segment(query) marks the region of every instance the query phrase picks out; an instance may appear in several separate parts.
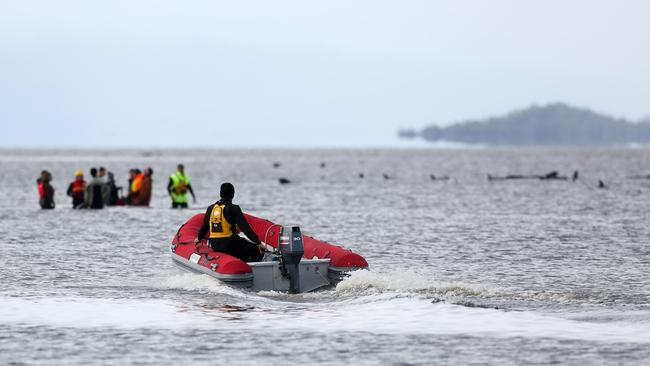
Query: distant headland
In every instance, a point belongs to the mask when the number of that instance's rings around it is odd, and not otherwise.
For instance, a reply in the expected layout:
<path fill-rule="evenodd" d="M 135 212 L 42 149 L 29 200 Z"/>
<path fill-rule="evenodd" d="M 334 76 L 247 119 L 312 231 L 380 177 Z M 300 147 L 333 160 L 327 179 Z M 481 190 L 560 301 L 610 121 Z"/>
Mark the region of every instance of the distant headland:
<path fill-rule="evenodd" d="M 650 120 L 635 122 L 602 114 L 586 109 L 577 108 L 561 103 L 556 103 L 543 106 L 533 106 L 529 108 L 512 112 L 506 115 L 478 120 L 469 120 L 444 127 L 433 125 L 426 127 L 420 131 L 409 129 L 400 130 L 398 134 L 400 138 L 408 139 L 421 138 L 429 142 L 444 141 L 472 144 L 526 146 L 537 145 L 576 145 L 580 146 L 599 145 L 612 145 L 636 143 L 645 144 L 650 143 Z"/>

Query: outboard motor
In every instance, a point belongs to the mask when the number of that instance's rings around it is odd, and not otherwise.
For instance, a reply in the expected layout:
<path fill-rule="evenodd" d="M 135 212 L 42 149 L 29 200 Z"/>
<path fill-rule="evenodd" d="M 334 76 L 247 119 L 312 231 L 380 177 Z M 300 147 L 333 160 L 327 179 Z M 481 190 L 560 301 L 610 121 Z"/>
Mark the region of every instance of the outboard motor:
<path fill-rule="evenodd" d="M 290 284 L 289 291 L 291 293 L 296 293 L 300 292 L 300 283 L 299 264 L 304 253 L 303 237 L 298 226 L 283 226 L 280 232 L 278 247 L 282 258 L 283 271 L 285 275 L 289 277 Z"/>

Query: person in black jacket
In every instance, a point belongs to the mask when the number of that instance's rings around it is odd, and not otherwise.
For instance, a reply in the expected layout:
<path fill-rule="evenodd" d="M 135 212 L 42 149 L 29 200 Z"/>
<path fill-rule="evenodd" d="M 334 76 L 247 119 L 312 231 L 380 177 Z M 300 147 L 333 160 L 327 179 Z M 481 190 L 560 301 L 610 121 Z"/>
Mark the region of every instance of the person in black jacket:
<path fill-rule="evenodd" d="M 232 203 L 235 191 L 234 186 L 230 183 L 222 183 L 220 190 L 220 195 L 221 199 L 208 207 L 205 214 L 203 223 L 194 242 L 196 244 L 208 234 L 208 242 L 212 250 L 232 255 L 246 262 L 257 262 L 262 259 L 264 251 L 264 247 L 259 239 L 246 220 L 240 207 Z M 252 243 L 237 235 L 237 227 L 252 241 Z"/>
<path fill-rule="evenodd" d="M 104 204 L 107 206 L 123 205 L 123 199 L 120 198 L 119 192 L 123 188 L 120 186 L 116 186 L 114 175 L 110 170 L 107 174 L 107 178 L 102 189 L 102 196 L 104 200 Z"/>

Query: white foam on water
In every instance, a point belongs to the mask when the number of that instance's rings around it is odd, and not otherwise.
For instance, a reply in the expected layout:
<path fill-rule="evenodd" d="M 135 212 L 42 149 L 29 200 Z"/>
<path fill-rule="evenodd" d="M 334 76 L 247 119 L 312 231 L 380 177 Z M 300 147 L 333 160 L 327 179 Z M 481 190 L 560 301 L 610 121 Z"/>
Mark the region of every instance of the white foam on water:
<path fill-rule="evenodd" d="M 521 337 L 526 338 L 545 338 L 608 342 L 650 343 L 650 319 L 645 312 L 628 319 L 619 315 L 608 318 L 608 313 L 585 314 L 584 318 L 574 313 L 570 315 L 546 315 L 530 311 L 524 312 L 468 307 L 431 301 L 430 294 L 453 295 L 483 295 L 492 290 L 475 286 L 432 281 L 431 277 L 413 271 L 389 273 L 375 273 L 368 271 L 357 271 L 343 281 L 333 290 L 307 294 L 291 295 L 271 291 L 253 292 L 232 288 L 208 276 L 188 273 L 172 274 L 160 278 L 148 285 L 154 288 L 197 292 L 198 300 L 220 295 L 230 307 L 251 306 L 251 311 L 240 311 L 234 316 L 226 309 L 203 301 L 187 304 L 171 300 L 149 299 L 79 298 L 26 298 L 0 297 L 0 324 L 85 328 L 109 327 L 113 328 L 218 329 L 225 327 L 235 330 L 254 331 L 262 327 L 275 330 L 336 333 L 341 332 L 367 332 L 381 334 L 458 335 L 497 338 Z"/>
<path fill-rule="evenodd" d="M 0 297 L 0 323 L 18 325 L 41 325 L 57 327 L 91 328 L 106 327 L 116 328 L 213 329 L 227 328 L 233 330 L 255 331 L 262 328 L 276 330 L 337 333 L 336 332 L 366 332 L 380 334 L 464 335 L 477 337 L 508 338 L 512 337 L 565 339 L 604 342 L 650 343 L 650 322 L 587 322 L 529 312 L 519 312 L 465 307 L 446 303 L 434 303 L 417 295 L 409 295 L 394 293 L 380 293 L 329 303 L 294 303 L 275 301 L 275 307 L 267 307 L 263 310 L 238 312 L 236 316 L 214 307 L 182 304 L 161 300 L 104 299 L 88 298 L 22 298 Z"/>
<path fill-rule="evenodd" d="M 179 273 L 177 274 L 170 274 L 151 281 L 148 285 L 154 288 L 160 289 L 189 291 L 217 296 L 221 295 L 225 295 L 231 298 L 235 298 L 241 301 L 248 302 L 261 303 L 274 302 L 274 300 L 265 298 L 264 293 L 270 296 L 273 294 L 281 294 L 280 292 L 268 291 L 257 293 L 241 288 L 235 288 L 207 275 L 191 273 Z"/>
<path fill-rule="evenodd" d="M 357 299 L 352 299 L 328 306 L 316 307 L 300 314 L 298 319 L 293 319 L 285 314 L 273 313 L 264 313 L 258 316 L 264 319 L 261 323 L 274 329 L 281 328 L 329 332 L 356 331 L 376 333 L 400 334 L 461 335 L 500 338 L 520 337 L 527 338 L 547 338 L 610 342 L 650 343 L 650 324 L 623 322 L 600 323 L 584 322 L 530 312 L 519 312 L 465 307 L 446 303 L 434 303 L 426 299 L 395 294 L 384 293 Z"/>
<path fill-rule="evenodd" d="M 88 328 L 106 327 L 129 328 L 178 328 L 195 327 L 203 318 L 187 309 L 167 301 L 154 300 L 111 299 L 89 298 L 39 298 L 31 299 L 1 297 L 0 302 L 0 324 L 42 325 L 61 327 Z"/>
<path fill-rule="evenodd" d="M 393 291 L 407 293 L 425 293 L 439 295 L 443 295 L 462 296 L 460 295 L 483 296 L 489 294 L 492 290 L 483 286 L 436 281 L 432 275 L 420 273 L 412 269 L 383 273 L 379 273 L 366 270 L 360 270 L 353 272 L 336 286 L 336 291 L 340 293 L 345 293 L 349 292 L 353 293 Z"/>
<path fill-rule="evenodd" d="M 154 288 L 165 289 L 175 289 L 189 291 L 194 291 L 212 293 L 221 293 L 235 296 L 241 293 L 241 292 L 215 279 L 203 274 L 188 273 L 171 274 L 157 278 L 149 283 L 147 284 Z"/>

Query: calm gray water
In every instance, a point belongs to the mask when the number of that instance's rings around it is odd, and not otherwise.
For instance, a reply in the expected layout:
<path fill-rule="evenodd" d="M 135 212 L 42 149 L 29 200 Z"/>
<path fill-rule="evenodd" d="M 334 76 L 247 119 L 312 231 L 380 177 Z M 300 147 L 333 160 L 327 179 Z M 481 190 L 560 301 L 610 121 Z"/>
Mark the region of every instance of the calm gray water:
<path fill-rule="evenodd" d="M 627 179 L 634 174 L 650 174 L 650 149 L 527 149 L 519 150 L 312 150 L 50 151 L 0 150 L 0 364 L 237 364 L 493 364 L 647 364 L 650 360 L 650 180 Z M 221 182 L 232 181 L 237 189 L 236 199 L 246 211 L 282 223 L 296 223 L 315 237 L 340 244 L 365 255 L 372 269 L 354 274 L 335 288 L 308 294 L 254 293 L 230 288 L 204 276 L 185 273 L 173 267 L 169 255 L 169 239 L 186 219 L 212 202 Z M 128 168 L 153 166 L 155 191 L 151 208 L 113 208 L 94 212 L 72 210 L 65 191 L 75 169 L 104 165 L 125 185 Z M 178 162 L 185 163 L 199 199 L 189 210 L 172 211 L 164 187 Z M 581 181 L 522 181 L 488 182 L 485 174 L 542 173 L 555 169 L 568 176 L 575 169 L 580 169 Z M 38 209 L 35 179 L 42 168 L 53 172 L 57 206 L 52 212 Z M 450 181 L 430 181 L 429 174 L 450 175 Z M 293 179 L 291 185 L 279 186 L 278 177 Z M 596 189 L 599 178 L 609 189 Z M 394 178 L 384 181 L 382 173 Z"/>

